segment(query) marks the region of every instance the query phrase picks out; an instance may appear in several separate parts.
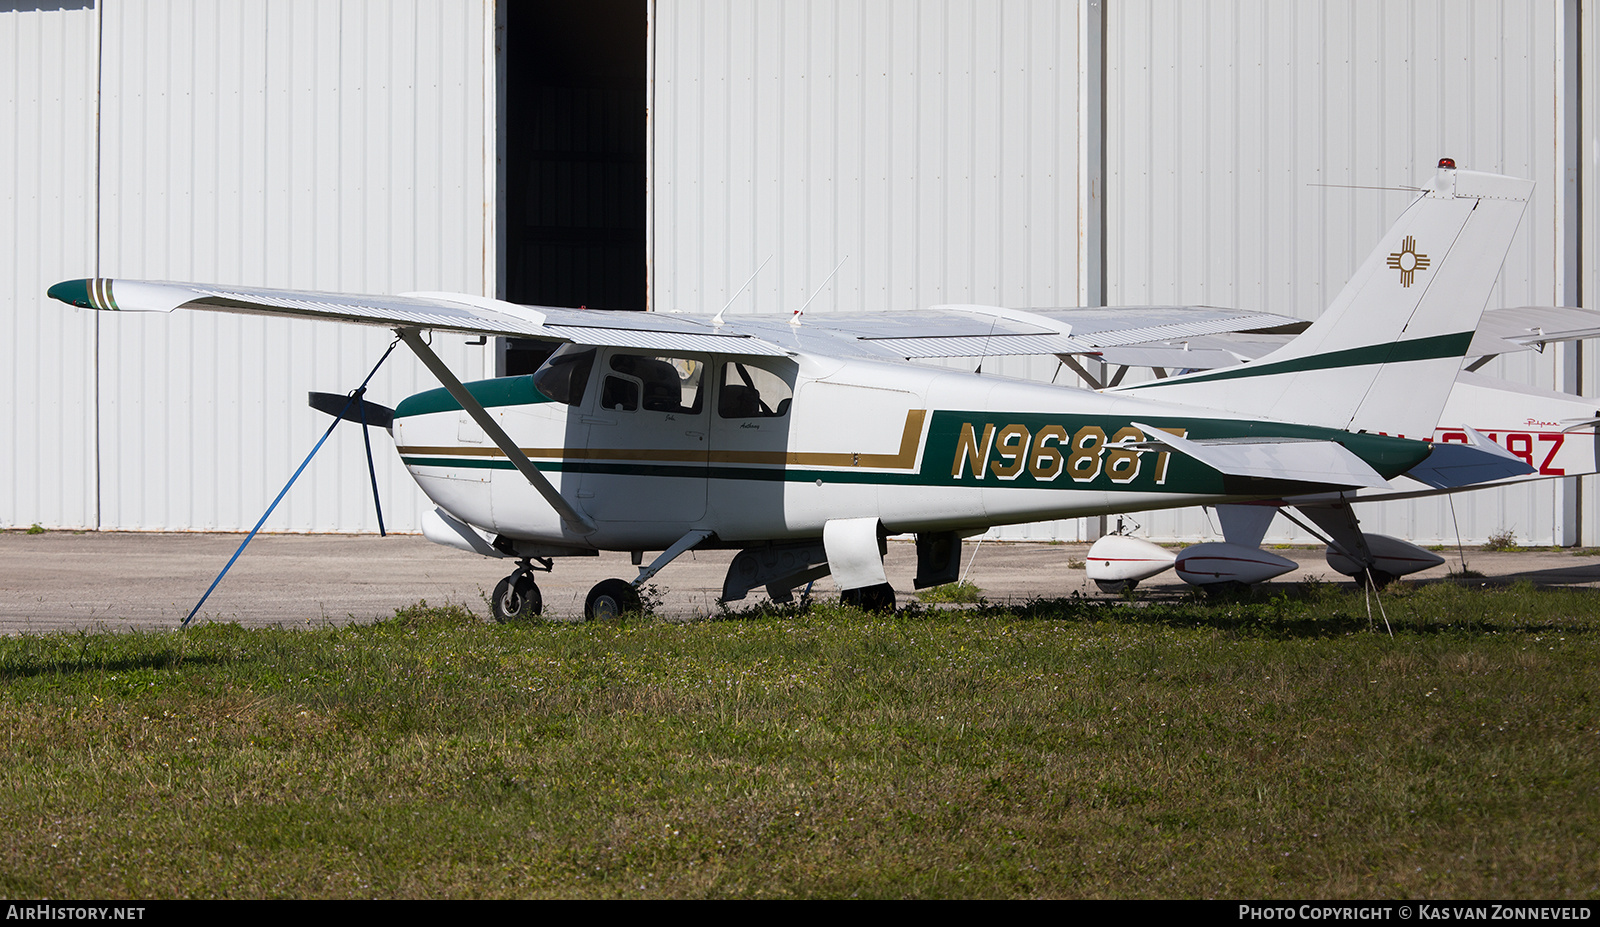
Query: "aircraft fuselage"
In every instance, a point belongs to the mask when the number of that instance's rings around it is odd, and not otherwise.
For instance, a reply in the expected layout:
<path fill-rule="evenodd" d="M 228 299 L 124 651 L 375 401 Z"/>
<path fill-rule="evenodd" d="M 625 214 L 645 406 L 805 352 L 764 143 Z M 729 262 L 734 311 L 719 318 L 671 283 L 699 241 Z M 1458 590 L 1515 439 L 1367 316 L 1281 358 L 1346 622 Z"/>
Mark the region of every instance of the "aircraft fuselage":
<path fill-rule="evenodd" d="M 830 519 L 876 517 L 890 533 L 985 529 L 994 525 L 1191 504 L 1280 497 L 1309 487 L 1289 480 L 1229 477 L 1179 453 L 1126 447 L 1147 437 L 1134 421 L 1193 440 L 1263 436 L 1339 441 L 1386 478 L 1401 473 L 1428 455 L 1424 442 L 1239 418 L 1147 400 L 938 368 L 816 356 L 738 357 L 568 345 L 534 376 L 479 381 L 467 387 L 568 501 L 592 519 L 596 529 L 581 533 L 562 519 L 443 389 L 411 396 L 397 407 L 393 436 L 406 466 L 430 499 L 454 516 L 493 535 L 560 548 L 661 551 L 694 529 L 710 530 L 722 546 L 819 536 Z"/>

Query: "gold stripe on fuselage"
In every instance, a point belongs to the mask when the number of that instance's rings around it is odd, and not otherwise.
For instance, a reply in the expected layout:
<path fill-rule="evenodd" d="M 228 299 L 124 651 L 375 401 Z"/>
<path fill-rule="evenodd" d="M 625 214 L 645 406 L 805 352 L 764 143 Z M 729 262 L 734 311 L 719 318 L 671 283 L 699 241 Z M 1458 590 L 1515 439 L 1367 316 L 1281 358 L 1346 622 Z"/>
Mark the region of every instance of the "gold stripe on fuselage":
<path fill-rule="evenodd" d="M 617 460 L 651 462 L 693 462 L 808 466 L 911 470 L 915 468 L 927 410 L 915 409 L 907 413 L 899 451 L 892 453 L 711 450 L 707 452 L 671 449 L 575 448 L 521 448 L 523 453 L 534 460 Z M 488 458 L 505 458 L 505 453 L 494 447 L 442 446 L 401 446 L 396 449 L 403 456 Z"/>

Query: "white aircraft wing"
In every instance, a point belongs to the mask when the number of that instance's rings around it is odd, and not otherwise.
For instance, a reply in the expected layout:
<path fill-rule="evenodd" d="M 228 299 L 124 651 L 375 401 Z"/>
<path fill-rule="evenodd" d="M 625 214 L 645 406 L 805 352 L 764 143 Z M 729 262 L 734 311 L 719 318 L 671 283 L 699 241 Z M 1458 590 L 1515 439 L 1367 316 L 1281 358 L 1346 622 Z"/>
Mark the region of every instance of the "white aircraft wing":
<path fill-rule="evenodd" d="M 786 317 L 739 315 L 726 318 L 668 312 L 642 313 L 519 305 L 485 297 L 447 293 L 411 293 L 394 296 L 369 296 L 250 287 L 100 278 L 64 281 L 50 288 L 49 296 L 76 306 L 101 310 L 170 312 L 180 308 L 341 321 L 352 323 L 623 347 L 771 356 L 794 351 L 887 359 L 1097 353 L 1103 345 L 1267 329 L 1297 322 L 1287 317 L 1204 307 L 1079 308 L 1019 310 L 973 305 L 950 305 L 914 310 L 806 315 L 795 322 Z"/>
<path fill-rule="evenodd" d="M 1175 343 L 1180 339 L 1194 339 L 1212 335 L 1248 332 L 1275 332 L 1296 333 L 1310 324 L 1304 320 L 1276 314 L 1206 306 L 1145 306 L 1048 309 L 1029 310 L 1037 315 L 1070 323 L 1075 337 L 1101 348 L 1145 344 Z"/>
<path fill-rule="evenodd" d="M 1169 307 L 1011 309 L 977 305 L 937 305 L 925 309 L 807 315 L 796 324 L 769 316 L 743 315 L 728 318 L 726 326 L 793 349 L 848 356 L 908 359 L 916 358 L 1099 354 L 1109 345 L 1155 338 L 1199 338 L 1219 333 L 1252 332 L 1305 324 L 1289 317 L 1206 307 Z"/>
<path fill-rule="evenodd" d="M 1536 307 L 1530 306 L 1485 311 L 1468 353 L 1481 356 L 1531 350 L 1542 352 L 1546 344 L 1590 338 L 1600 336 L 1600 312 L 1572 307 Z"/>
<path fill-rule="evenodd" d="M 1140 333 L 1139 327 L 1131 322 L 1126 332 L 1113 329 L 1098 333 L 1075 332 L 1081 339 L 1097 346 L 1101 361 L 1122 366 L 1173 369 L 1214 369 L 1256 359 L 1272 352 L 1289 340 L 1289 335 L 1238 329 L 1195 336 L 1169 336 L 1143 341 L 1129 340 Z M 1600 311 L 1568 307 L 1529 307 L 1485 310 L 1467 353 L 1468 357 L 1484 357 L 1532 350 L 1542 352 L 1546 344 L 1600 337 Z"/>
<path fill-rule="evenodd" d="M 1196 347 L 1190 340 L 1179 344 L 1134 345 L 1102 348 L 1096 352 L 1101 361 L 1119 366 L 1159 368 L 1165 370 L 1207 370 L 1234 365 L 1250 357 L 1225 348 Z"/>
<path fill-rule="evenodd" d="M 496 335 L 586 344 L 777 356 L 785 351 L 739 331 L 717 329 L 708 320 L 662 314 L 523 306 L 487 298 L 445 293 L 414 293 L 395 296 L 364 296 L 306 291 L 101 278 L 65 281 L 49 288 L 49 296 L 73 305 L 101 310 L 170 312 L 179 308 L 328 320 L 386 327 Z"/>

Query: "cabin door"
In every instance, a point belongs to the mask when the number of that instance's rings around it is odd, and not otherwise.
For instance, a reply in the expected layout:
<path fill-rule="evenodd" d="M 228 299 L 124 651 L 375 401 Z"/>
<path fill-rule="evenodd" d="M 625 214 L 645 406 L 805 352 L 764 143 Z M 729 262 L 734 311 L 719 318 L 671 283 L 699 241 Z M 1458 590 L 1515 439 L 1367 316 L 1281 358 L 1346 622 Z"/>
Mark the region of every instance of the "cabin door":
<path fill-rule="evenodd" d="M 567 466 L 581 472 L 579 506 L 599 522 L 695 522 L 706 511 L 709 422 L 707 360 L 699 356 L 651 354 L 615 349 L 602 356 L 595 400 L 582 419 L 588 426 L 586 447 L 567 450 Z"/>

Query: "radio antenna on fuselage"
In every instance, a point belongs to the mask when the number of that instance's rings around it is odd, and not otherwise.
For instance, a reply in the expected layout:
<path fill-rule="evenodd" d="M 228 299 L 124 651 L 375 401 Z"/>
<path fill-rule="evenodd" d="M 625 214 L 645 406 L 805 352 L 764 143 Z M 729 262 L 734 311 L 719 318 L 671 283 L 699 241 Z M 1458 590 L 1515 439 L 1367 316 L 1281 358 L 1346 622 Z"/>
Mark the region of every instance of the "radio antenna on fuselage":
<path fill-rule="evenodd" d="M 822 292 L 848 259 L 847 254 L 833 270 L 807 301 L 798 309 L 794 311 L 789 321 L 791 325 L 797 326 L 804 311 L 817 296 Z"/>
<path fill-rule="evenodd" d="M 773 255 L 769 256 L 733 295 L 730 299 L 712 319 L 712 324 L 719 326 L 723 324 L 723 314 L 744 291 L 771 259 Z"/>

